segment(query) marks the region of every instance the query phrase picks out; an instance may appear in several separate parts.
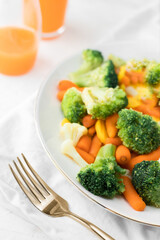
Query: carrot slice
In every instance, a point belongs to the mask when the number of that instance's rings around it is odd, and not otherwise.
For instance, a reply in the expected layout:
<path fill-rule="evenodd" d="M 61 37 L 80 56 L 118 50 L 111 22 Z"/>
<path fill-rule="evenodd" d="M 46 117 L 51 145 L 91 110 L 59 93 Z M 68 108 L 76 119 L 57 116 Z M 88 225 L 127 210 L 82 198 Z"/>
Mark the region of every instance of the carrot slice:
<path fill-rule="evenodd" d="M 145 203 L 136 191 L 132 183 L 130 178 L 126 176 L 121 176 L 121 177 L 123 180 L 123 182 L 125 186 L 125 192 L 124 190 L 123 194 L 125 198 L 133 209 L 137 211 L 143 211 L 145 209 L 146 205 Z"/>
<path fill-rule="evenodd" d="M 121 164 L 119 165 L 123 165 L 125 164 L 131 160 L 131 154 L 129 149 L 123 145 L 119 145 L 116 150 L 116 159 L 117 163 Z"/>
<path fill-rule="evenodd" d="M 89 153 L 95 157 L 97 156 L 99 150 L 102 145 L 102 144 L 98 137 L 97 138 L 97 134 L 93 137 L 91 145 L 89 152 Z"/>
<path fill-rule="evenodd" d="M 106 125 L 107 133 L 110 138 L 112 138 L 116 136 L 118 129 L 116 127 L 117 122 L 119 115 L 116 113 L 112 115 L 108 117 L 107 117 L 106 121 Z"/>
<path fill-rule="evenodd" d="M 130 84 L 130 80 L 128 76 L 124 76 L 121 81 L 121 84 L 122 82 L 125 86 L 129 86 Z"/>
<path fill-rule="evenodd" d="M 82 122 L 83 125 L 88 128 L 94 125 L 96 121 L 96 119 L 92 119 L 92 116 L 91 115 L 87 115 L 83 117 Z"/>
<path fill-rule="evenodd" d="M 91 136 L 93 136 L 95 133 L 96 132 L 95 125 L 94 125 L 88 129 L 88 134 Z"/>
<path fill-rule="evenodd" d="M 125 167 L 131 171 L 133 170 L 134 166 L 138 163 L 142 162 L 143 161 L 151 161 L 151 160 L 155 161 L 159 159 L 160 157 L 160 148 L 159 146 L 156 150 L 151 152 L 152 153 L 137 156 L 131 159 L 125 166 Z"/>
<path fill-rule="evenodd" d="M 66 90 L 61 91 L 63 90 L 59 91 L 57 94 L 57 99 L 60 101 L 62 101 L 64 96 L 66 92 Z"/>
<path fill-rule="evenodd" d="M 114 137 L 116 138 L 107 138 L 105 144 L 109 144 L 110 143 L 117 146 L 121 145 L 122 143 L 121 139 L 118 137 Z"/>
<path fill-rule="evenodd" d="M 81 137 L 78 142 L 76 146 L 77 147 L 87 152 L 89 152 L 89 151 L 91 144 L 91 140 L 92 142 L 91 137 L 87 136 L 89 135 L 85 135 Z"/>
<path fill-rule="evenodd" d="M 160 107 L 156 107 L 152 108 L 147 107 L 145 104 L 143 104 L 139 105 L 139 106 L 134 108 L 134 110 L 141 112 L 144 114 L 149 114 L 147 115 L 153 116 L 159 118 L 160 118 Z"/>
<path fill-rule="evenodd" d="M 79 87 L 77 85 L 72 82 L 68 80 L 63 80 L 59 81 L 58 85 L 58 89 L 61 91 L 67 90 L 68 89 L 72 87 Z"/>
<path fill-rule="evenodd" d="M 93 163 L 95 160 L 95 159 L 92 155 L 77 147 L 75 147 L 76 150 L 85 161 L 89 164 Z"/>

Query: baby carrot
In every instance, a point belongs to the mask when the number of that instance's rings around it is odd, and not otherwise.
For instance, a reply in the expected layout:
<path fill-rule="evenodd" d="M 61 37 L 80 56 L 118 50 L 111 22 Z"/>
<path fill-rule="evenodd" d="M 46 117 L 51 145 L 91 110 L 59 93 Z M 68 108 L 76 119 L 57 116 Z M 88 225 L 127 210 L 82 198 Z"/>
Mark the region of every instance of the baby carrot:
<path fill-rule="evenodd" d="M 130 178 L 126 176 L 121 176 L 121 177 L 123 180 L 123 182 L 125 186 L 125 192 L 124 190 L 123 194 L 125 198 L 134 210 L 139 211 L 143 211 L 145 209 L 146 205 L 144 201 L 142 199 L 138 194 L 135 189 L 132 183 Z"/>
<path fill-rule="evenodd" d="M 116 127 L 117 122 L 118 118 L 119 117 L 117 113 L 116 113 L 112 115 L 108 117 L 107 116 L 106 123 L 106 127 L 108 136 L 111 138 L 115 137 L 117 133 L 118 129 Z"/>
<path fill-rule="evenodd" d="M 75 87 L 78 88 L 76 89 L 82 92 L 84 89 L 83 87 L 78 87 L 79 86 Z"/>
<path fill-rule="evenodd" d="M 105 144 L 109 144 L 110 143 L 117 146 L 121 145 L 122 143 L 121 139 L 118 137 L 114 137 L 116 138 L 107 138 L 105 142 Z"/>
<path fill-rule="evenodd" d="M 85 161 L 89 164 L 93 163 L 95 160 L 95 159 L 92 155 L 77 147 L 75 147 L 76 150 Z"/>
<path fill-rule="evenodd" d="M 85 135 L 81 137 L 78 142 L 76 146 L 77 147 L 87 152 L 89 152 L 89 151 L 91 144 L 91 137 L 87 136 L 89 135 Z"/>
<path fill-rule="evenodd" d="M 138 77 L 134 74 L 132 74 L 130 78 L 131 83 L 135 84 L 138 83 Z"/>
<path fill-rule="evenodd" d="M 66 90 L 72 87 L 79 87 L 77 85 L 72 82 L 68 80 L 62 80 L 60 81 L 59 81 L 58 85 L 58 89 L 61 91 Z"/>
<path fill-rule="evenodd" d="M 128 76 L 124 76 L 121 81 L 121 84 L 122 82 L 125 86 L 129 86 L 130 84 L 130 80 Z"/>
<path fill-rule="evenodd" d="M 145 105 L 146 104 L 143 104 L 139 105 L 140 106 L 134 108 L 135 110 L 141 112 L 145 114 L 147 114 L 151 116 L 153 116 L 159 118 L 160 118 L 160 108 L 158 107 L 150 108 Z"/>
<path fill-rule="evenodd" d="M 151 108 L 156 106 L 158 102 L 158 98 L 154 95 L 153 94 L 151 99 L 144 99 L 142 100 L 144 104 L 145 104 Z"/>
<path fill-rule="evenodd" d="M 83 125 L 88 128 L 94 125 L 96 121 L 96 119 L 92 119 L 92 116 L 91 115 L 87 115 L 83 117 L 82 122 Z"/>
<path fill-rule="evenodd" d="M 57 95 L 57 99 L 60 101 L 62 101 L 65 93 L 66 93 L 66 90 L 62 90 L 58 92 Z"/>
<path fill-rule="evenodd" d="M 129 161 L 131 160 L 131 154 L 129 149 L 123 145 L 119 145 L 116 150 L 116 159 L 117 163 L 121 164 L 119 165 L 123 165 L 125 164 Z"/>
<path fill-rule="evenodd" d="M 144 70 L 143 72 L 139 72 L 138 75 L 138 82 L 140 83 L 144 83 L 145 80 L 144 75 Z"/>
<path fill-rule="evenodd" d="M 97 156 L 99 150 L 102 145 L 102 144 L 98 137 L 97 138 L 97 134 L 93 137 L 91 145 L 89 152 L 89 153 L 95 157 Z"/>
<path fill-rule="evenodd" d="M 128 162 L 125 167 L 129 169 L 131 171 L 133 170 L 134 166 L 138 163 L 142 162 L 143 161 L 149 161 L 153 160 L 155 161 L 159 159 L 160 157 L 160 148 L 159 146 L 156 150 L 151 152 L 152 153 L 137 156 L 131 159 L 132 160 Z"/>
<path fill-rule="evenodd" d="M 88 129 L 88 133 L 91 137 L 92 136 L 95 134 L 96 130 L 95 129 L 95 125 L 94 125 Z"/>

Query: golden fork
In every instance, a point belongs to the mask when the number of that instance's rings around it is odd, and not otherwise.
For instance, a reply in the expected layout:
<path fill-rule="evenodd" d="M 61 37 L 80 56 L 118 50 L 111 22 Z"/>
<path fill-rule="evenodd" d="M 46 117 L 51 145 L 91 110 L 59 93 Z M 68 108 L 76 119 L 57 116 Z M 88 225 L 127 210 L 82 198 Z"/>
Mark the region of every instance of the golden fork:
<path fill-rule="evenodd" d="M 113 238 L 96 226 L 90 222 L 69 211 L 68 202 L 53 191 L 44 181 L 37 173 L 32 167 L 24 155 L 22 153 L 22 156 L 31 173 L 35 176 L 33 178 L 32 176 L 25 167 L 21 160 L 17 157 L 18 161 L 21 166 L 21 167 L 25 173 L 25 175 L 22 172 L 14 160 L 13 162 L 21 178 L 22 179 L 19 178 L 13 169 L 9 163 L 9 165 L 10 169 L 18 184 L 34 206 L 39 210 L 44 213 L 53 217 L 59 217 L 68 216 L 82 224 L 102 239 L 106 240 L 111 239 L 113 240 Z M 21 180 L 24 182 L 27 186 L 29 188 L 26 188 L 24 184 L 23 184 Z M 26 175 L 25 177 L 26 174 L 28 178 L 28 181 L 26 177 Z"/>

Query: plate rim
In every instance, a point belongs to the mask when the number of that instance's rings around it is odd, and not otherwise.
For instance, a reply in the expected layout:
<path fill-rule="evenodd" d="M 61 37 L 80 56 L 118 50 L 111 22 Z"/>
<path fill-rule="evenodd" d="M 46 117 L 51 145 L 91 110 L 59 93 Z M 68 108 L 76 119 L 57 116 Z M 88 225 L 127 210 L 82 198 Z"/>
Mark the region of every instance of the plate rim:
<path fill-rule="evenodd" d="M 58 165 L 58 164 L 54 158 L 50 153 L 45 142 L 40 129 L 40 125 L 38 119 L 38 101 L 39 103 L 41 93 L 42 93 L 45 86 L 56 70 L 62 65 L 66 62 L 77 56 L 78 57 L 80 53 L 80 51 L 78 51 L 78 52 L 65 59 L 55 66 L 47 75 L 40 85 L 40 86 L 36 95 L 36 97 L 34 105 L 34 120 L 36 128 L 36 131 L 38 135 L 40 141 L 43 147 L 43 148 L 54 165 L 67 180 L 68 181 L 75 187 L 86 197 L 91 201 L 92 201 L 102 207 L 106 210 L 120 217 L 136 222 L 147 226 L 154 227 L 159 227 L 160 229 L 160 224 L 154 224 L 147 222 L 143 222 L 143 221 L 132 218 L 117 212 L 105 206 L 99 202 L 94 199 L 82 190 L 79 186 L 74 183 L 71 179 Z M 122 42 L 119 44 L 122 44 L 126 41 Z M 109 44 L 107 45 L 112 45 L 113 43 Z"/>

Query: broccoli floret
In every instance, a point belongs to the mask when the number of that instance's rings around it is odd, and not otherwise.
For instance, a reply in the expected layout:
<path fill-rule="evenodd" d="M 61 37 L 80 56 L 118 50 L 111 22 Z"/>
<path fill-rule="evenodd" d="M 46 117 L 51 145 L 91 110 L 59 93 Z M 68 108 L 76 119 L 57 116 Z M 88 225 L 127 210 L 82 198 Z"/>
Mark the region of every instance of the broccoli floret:
<path fill-rule="evenodd" d="M 78 70 L 74 72 L 69 75 L 71 80 L 73 80 L 78 76 L 85 73 L 90 71 L 96 68 L 102 64 L 104 60 L 104 59 L 101 52 L 97 50 L 87 49 L 82 52 L 82 58 L 83 60 L 81 65 Z"/>
<path fill-rule="evenodd" d="M 108 57 L 108 59 L 110 59 L 113 63 L 116 68 L 118 68 L 126 64 L 126 63 L 123 59 L 113 55 L 114 54 L 110 54 Z"/>
<path fill-rule="evenodd" d="M 143 161 L 143 162 L 136 164 L 132 172 L 132 182 L 135 188 L 138 193 L 142 198 L 146 204 L 160 208 L 160 163 L 157 161 Z"/>
<path fill-rule="evenodd" d="M 85 116 L 86 112 L 86 108 L 82 100 L 81 94 L 80 90 L 79 92 L 76 88 L 72 88 L 68 89 L 63 98 L 61 105 L 62 110 L 65 118 L 66 118 L 72 123 L 79 123 L 81 119 Z"/>
<path fill-rule="evenodd" d="M 154 64 L 149 64 L 148 68 L 146 70 L 146 75 L 145 77 L 146 81 L 148 84 L 153 86 L 154 84 L 154 86 L 160 84 L 160 63 L 152 63 Z"/>
<path fill-rule="evenodd" d="M 118 84 L 118 80 L 117 76 L 115 72 L 114 66 L 111 60 L 108 60 L 100 66 L 93 70 L 81 75 L 77 75 L 73 77 L 71 77 L 71 80 L 76 84 L 81 87 L 88 87 L 92 86 L 105 87 L 111 87 L 115 88 Z"/>
<path fill-rule="evenodd" d="M 119 116 L 117 124 L 117 125 L 118 130 L 119 128 L 118 135 L 121 139 L 122 140 L 124 145 L 130 149 L 140 154 L 146 154 L 151 152 L 156 149 L 160 146 L 160 126 L 148 115 L 144 115 L 140 112 L 135 111 L 131 109 L 124 109 L 119 112 Z"/>
<path fill-rule="evenodd" d="M 116 88 L 104 88 L 92 87 L 88 87 L 90 88 L 85 88 L 82 93 L 82 99 L 86 106 L 88 114 L 91 114 L 93 119 L 94 118 L 101 119 L 105 119 L 107 116 L 112 115 L 112 114 L 117 112 L 128 105 L 128 100 L 124 91 L 118 87 Z"/>
<path fill-rule="evenodd" d="M 155 62 L 154 61 L 150 61 L 147 59 L 139 60 L 131 59 L 131 60 L 127 62 L 126 67 L 126 69 L 136 71 L 141 71 L 147 67 L 151 62 Z"/>
<path fill-rule="evenodd" d="M 95 195 L 104 196 L 108 198 L 112 198 L 116 195 L 121 194 L 125 189 L 122 179 L 120 179 L 120 175 L 126 173 L 126 170 L 117 165 L 114 155 L 115 155 L 115 146 L 111 144 L 107 144 L 101 148 L 94 163 L 87 166 L 81 169 L 77 176 L 78 181 L 82 184 L 82 186 Z"/>

